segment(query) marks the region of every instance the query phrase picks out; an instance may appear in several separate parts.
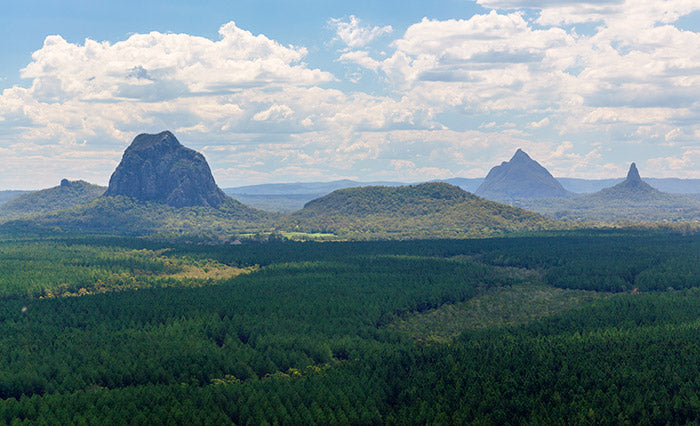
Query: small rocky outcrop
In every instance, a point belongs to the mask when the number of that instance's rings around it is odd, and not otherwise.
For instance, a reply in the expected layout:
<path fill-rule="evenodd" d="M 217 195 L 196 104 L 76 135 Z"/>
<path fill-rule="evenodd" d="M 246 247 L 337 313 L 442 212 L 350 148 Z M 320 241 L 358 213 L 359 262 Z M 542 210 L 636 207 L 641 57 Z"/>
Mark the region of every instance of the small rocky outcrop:
<path fill-rule="evenodd" d="M 158 134 L 139 134 L 126 150 L 120 163 L 112 175 L 105 196 L 126 196 L 143 201 L 152 201 L 167 204 L 174 207 L 201 206 L 219 207 L 226 197 L 215 182 L 208 164 L 203 155 L 182 145 L 171 132 L 165 131 Z"/>
<path fill-rule="evenodd" d="M 626 179 L 626 181 L 631 182 L 641 182 L 641 178 L 635 163 L 633 162 L 632 162 L 629 169 Z"/>

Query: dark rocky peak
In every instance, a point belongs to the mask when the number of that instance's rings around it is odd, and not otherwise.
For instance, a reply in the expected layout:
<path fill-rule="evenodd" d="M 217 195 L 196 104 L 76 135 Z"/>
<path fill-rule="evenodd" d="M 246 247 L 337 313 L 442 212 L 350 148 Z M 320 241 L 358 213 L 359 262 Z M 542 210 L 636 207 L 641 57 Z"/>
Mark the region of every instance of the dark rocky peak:
<path fill-rule="evenodd" d="M 176 149 L 182 146 L 175 136 L 169 131 L 164 131 L 157 134 L 140 134 L 134 139 L 128 149 L 143 151 L 153 149 Z"/>
<path fill-rule="evenodd" d="M 226 197 L 215 182 L 210 169 L 203 155 L 191 149 L 184 147 L 171 132 L 165 131 L 157 134 L 142 134 L 137 136 L 126 150 L 120 163 L 110 179 L 109 187 L 105 195 L 110 196 L 123 195 L 143 201 L 155 201 L 176 207 L 195 206 L 204 206 L 219 207 Z"/>
<path fill-rule="evenodd" d="M 79 190 L 86 187 L 92 185 L 82 180 L 71 181 L 65 178 L 60 181 L 59 189 L 64 191 L 67 190 Z"/>
<path fill-rule="evenodd" d="M 636 166 L 635 162 L 631 163 L 630 168 L 628 172 L 626 180 L 632 182 L 637 182 L 641 181 L 641 178 Z"/>

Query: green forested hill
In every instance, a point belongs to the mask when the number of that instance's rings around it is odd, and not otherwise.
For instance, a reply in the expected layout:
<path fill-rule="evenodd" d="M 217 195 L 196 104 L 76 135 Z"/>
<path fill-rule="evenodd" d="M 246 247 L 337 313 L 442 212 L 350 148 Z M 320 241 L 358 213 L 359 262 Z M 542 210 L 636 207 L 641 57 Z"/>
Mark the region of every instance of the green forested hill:
<path fill-rule="evenodd" d="M 270 229 L 274 215 L 248 207 L 226 196 L 219 208 L 207 207 L 186 207 L 178 208 L 155 202 L 144 202 L 121 196 L 113 197 L 100 197 L 88 203 L 65 210 L 37 217 L 8 222 L 3 226 L 5 230 L 40 230 L 80 233 L 93 233 L 127 235 L 143 235 L 168 232 L 192 234 L 204 233 L 226 235 L 241 232 L 249 232 Z"/>
<path fill-rule="evenodd" d="M 558 228 L 559 224 L 538 214 L 483 199 L 446 183 L 433 182 L 413 186 L 387 187 L 380 186 L 343 189 L 307 203 L 303 209 L 291 215 L 285 224 L 286 228 L 311 232 L 328 232 L 352 238 L 375 238 L 450 237 L 491 235 L 506 232 L 528 231 Z"/>
<path fill-rule="evenodd" d="M 0 220 L 4 220 L 36 215 L 47 213 L 68 208 L 91 201 L 103 194 L 107 188 L 82 181 L 70 181 L 63 179 L 60 185 L 55 187 L 24 194 L 5 203 L 0 206 Z"/>

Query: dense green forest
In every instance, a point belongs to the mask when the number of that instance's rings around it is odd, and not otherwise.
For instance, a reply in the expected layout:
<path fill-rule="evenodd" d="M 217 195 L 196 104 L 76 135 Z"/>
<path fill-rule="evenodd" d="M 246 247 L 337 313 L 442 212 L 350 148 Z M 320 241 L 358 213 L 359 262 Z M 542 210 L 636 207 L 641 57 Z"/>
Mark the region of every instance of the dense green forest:
<path fill-rule="evenodd" d="M 0 324 L 0 424 L 457 424 L 556 423 L 579 424 L 619 423 L 642 424 L 686 423 L 700 420 L 700 338 L 700 235 L 632 230 L 596 230 L 485 239 L 336 242 L 273 241 L 235 245 L 193 245 L 170 240 L 83 236 L 23 237 L 8 235 L 0 238 L 1 287 Z"/>

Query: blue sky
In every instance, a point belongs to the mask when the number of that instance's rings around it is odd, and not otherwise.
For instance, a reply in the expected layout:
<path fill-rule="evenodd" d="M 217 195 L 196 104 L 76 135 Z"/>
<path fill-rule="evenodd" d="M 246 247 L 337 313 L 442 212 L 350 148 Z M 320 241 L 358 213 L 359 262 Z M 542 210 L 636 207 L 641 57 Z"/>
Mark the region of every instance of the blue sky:
<path fill-rule="evenodd" d="M 204 153 L 220 186 L 338 179 L 419 181 L 457 176 L 482 177 L 494 165 L 508 159 L 519 146 L 557 175 L 594 178 L 623 176 L 630 162 L 636 161 L 644 177 L 700 177 L 700 4 L 692 0 L 626 0 L 554 1 L 549 0 L 337 1 L 124 1 L 116 2 L 27 0 L 3 5 L 0 30 L 0 189 L 34 189 L 56 185 L 62 177 L 106 184 L 124 149 L 138 133 L 172 130 L 182 143 Z"/>

